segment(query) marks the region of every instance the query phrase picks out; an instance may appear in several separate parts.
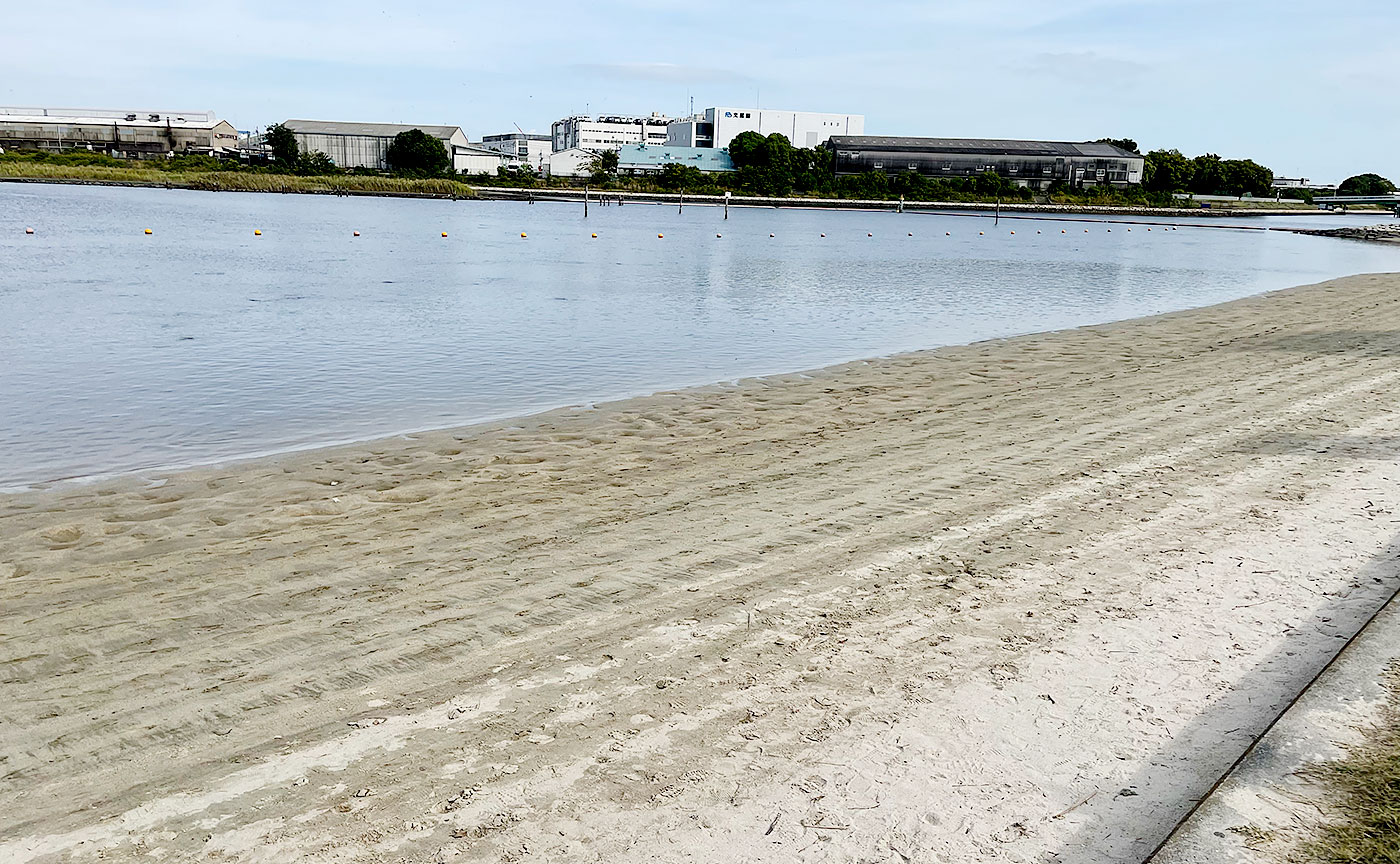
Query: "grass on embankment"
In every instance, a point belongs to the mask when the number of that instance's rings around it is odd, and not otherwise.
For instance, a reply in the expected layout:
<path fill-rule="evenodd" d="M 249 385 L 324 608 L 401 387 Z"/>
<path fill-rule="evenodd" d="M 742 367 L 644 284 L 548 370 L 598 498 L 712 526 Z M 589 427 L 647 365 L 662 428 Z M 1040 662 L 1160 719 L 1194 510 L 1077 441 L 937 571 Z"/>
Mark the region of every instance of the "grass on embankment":
<path fill-rule="evenodd" d="M 1310 859 L 1327 864 L 1393 864 L 1400 861 L 1400 661 L 1392 661 L 1382 682 L 1388 694 L 1380 722 L 1369 732 L 1367 743 L 1351 750 L 1346 758 L 1319 766 L 1314 773 L 1337 795 L 1332 811 L 1339 818 L 1326 826 L 1315 840 L 1305 846 L 1304 851 Z"/>
<path fill-rule="evenodd" d="M 170 186 L 213 191 L 281 192 L 317 193 L 454 195 L 460 197 L 473 197 L 474 193 L 469 185 L 448 179 L 423 179 L 377 176 L 345 175 L 326 175 L 306 176 L 235 171 L 200 171 L 182 172 L 139 167 L 115 167 L 103 165 L 56 165 L 37 162 L 0 160 L 0 178 Z"/>

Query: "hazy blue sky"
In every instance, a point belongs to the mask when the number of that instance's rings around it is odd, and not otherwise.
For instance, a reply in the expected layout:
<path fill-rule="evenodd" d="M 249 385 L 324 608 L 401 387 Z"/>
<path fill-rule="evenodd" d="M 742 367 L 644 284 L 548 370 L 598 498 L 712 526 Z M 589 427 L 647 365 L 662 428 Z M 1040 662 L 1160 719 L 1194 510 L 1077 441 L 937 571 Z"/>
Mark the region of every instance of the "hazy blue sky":
<path fill-rule="evenodd" d="M 571 113 L 685 113 L 691 95 L 697 107 L 720 104 L 864 113 L 868 134 L 1077 139 L 1133 137 L 1145 148 L 1176 147 L 1187 153 L 1256 158 L 1282 175 L 1336 181 L 1361 170 L 1400 179 L 1400 2 L 1396 0 L 1057 0 L 952 0 L 948 2 L 738 2 L 719 0 L 393 4 L 344 0 L 338 2 L 100 3 L 67 0 L 61 3 L 10 3 L 0 29 L 0 104 L 159 109 L 212 109 L 244 130 L 291 118 L 461 124 L 471 138 L 520 127 L 547 133 L 552 120 Z"/>

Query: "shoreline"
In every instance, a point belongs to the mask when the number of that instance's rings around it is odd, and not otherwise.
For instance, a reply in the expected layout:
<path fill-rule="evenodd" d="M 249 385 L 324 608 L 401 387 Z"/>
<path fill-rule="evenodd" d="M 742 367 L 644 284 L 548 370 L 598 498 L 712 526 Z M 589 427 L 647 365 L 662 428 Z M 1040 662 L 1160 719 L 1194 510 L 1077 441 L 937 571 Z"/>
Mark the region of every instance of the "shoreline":
<path fill-rule="evenodd" d="M 1310 207 L 1248 207 L 1218 208 L 1102 206 L 1016 203 L 956 202 L 901 202 L 897 200 L 871 199 L 772 198 L 756 196 L 730 198 L 731 207 L 895 211 L 941 213 L 973 211 L 986 213 L 1120 215 L 1216 218 L 1234 216 L 1275 216 L 1338 215 L 1334 212 Z M 400 191 L 283 189 L 208 189 L 170 182 L 0 176 L 0 183 L 25 183 L 205 191 L 244 192 L 255 194 L 297 194 L 351 197 L 389 197 L 446 200 L 513 201 L 537 200 L 541 202 L 583 203 L 584 189 L 567 189 L 469 186 L 473 195 Z M 600 194 L 637 203 L 723 207 L 723 196 L 712 196 L 594 190 L 588 194 L 595 203 Z M 1354 211 L 1356 215 L 1370 215 L 1388 212 L 1378 209 L 1374 211 Z"/>
<path fill-rule="evenodd" d="M 12 485 L 0 484 L 0 503 L 8 496 L 91 488 L 109 483 L 122 484 L 164 484 L 171 476 L 207 470 L 220 471 L 283 459 L 343 452 L 365 447 L 389 446 L 436 435 L 460 436 L 510 427 L 545 418 L 624 409 L 634 402 L 773 382 L 794 378 L 812 378 L 836 374 L 867 365 L 901 361 L 928 361 L 941 352 L 1111 327 L 1136 322 L 1147 323 L 1234 302 L 1220 303 L 1067 328 L 1033 331 L 973 341 L 861 356 L 806 368 L 764 372 L 712 381 L 668 386 L 545 406 L 537 409 L 436 426 L 412 427 L 363 437 L 328 440 L 242 452 L 225 456 L 60 477 Z M 1240 301 L 1296 290 L 1303 285 L 1251 294 Z"/>
<path fill-rule="evenodd" d="M 1369 274 L 1261 294 L 1219 305 L 693 388 L 489 424 L 176 473 L 153 489 L 126 480 L 0 497 L 0 754 L 0 858 L 21 862 L 219 855 L 231 860 L 371 861 L 389 857 L 484 862 L 528 853 L 566 861 L 799 860 L 814 843 L 835 859 L 988 860 L 1140 861 L 1400 583 L 1392 513 L 1400 512 L 1400 274 Z"/>

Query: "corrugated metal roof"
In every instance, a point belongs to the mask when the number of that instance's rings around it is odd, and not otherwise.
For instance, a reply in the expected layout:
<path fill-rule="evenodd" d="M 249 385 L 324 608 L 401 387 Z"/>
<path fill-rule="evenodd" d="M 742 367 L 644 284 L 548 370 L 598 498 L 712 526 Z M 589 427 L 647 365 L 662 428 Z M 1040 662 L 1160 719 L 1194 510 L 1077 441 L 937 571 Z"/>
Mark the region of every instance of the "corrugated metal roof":
<path fill-rule="evenodd" d="M 458 126 L 324 121 L 291 119 L 284 122 L 283 126 L 297 133 L 373 137 L 392 137 L 402 132 L 417 129 L 433 137 L 441 139 L 449 139 L 463 130 Z"/>
<path fill-rule="evenodd" d="M 833 148 L 930 151 L 951 153 L 1020 156 L 1078 156 L 1120 158 L 1143 158 L 1113 145 L 1092 142 L 1061 142 L 1001 139 L 977 139 L 877 136 L 832 136 L 829 140 Z"/>
<path fill-rule="evenodd" d="M 7 114 L 0 114 L 0 124 L 27 124 L 31 125 L 127 127 L 142 128 L 211 129 L 226 121 L 215 118 L 193 120 L 162 116 L 159 121 L 151 121 L 142 116 L 134 120 L 128 120 L 124 118 Z"/>
<path fill-rule="evenodd" d="M 657 167 L 672 164 L 689 165 L 703 171 L 731 171 L 735 170 L 727 148 L 712 148 L 635 144 L 622 146 L 619 152 L 619 169 Z"/>

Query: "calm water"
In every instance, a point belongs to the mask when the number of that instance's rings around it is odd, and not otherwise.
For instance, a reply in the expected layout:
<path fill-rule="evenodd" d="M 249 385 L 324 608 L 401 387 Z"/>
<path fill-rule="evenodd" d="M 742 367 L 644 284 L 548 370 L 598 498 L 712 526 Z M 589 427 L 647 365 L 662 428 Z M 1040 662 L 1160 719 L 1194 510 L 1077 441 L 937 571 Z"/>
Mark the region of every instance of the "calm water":
<path fill-rule="evenodd" d="M 915 214 L 733 209 L 727 223 L 714 208 L 661 206 L 594 207 L 585 222 L 580 205 L 413 201 L 0 184 L 0 486 L 198 462 L 455 424 L 743 376 L 816 367 L 849 359 L 1175 310 L 1357 272 L 1400 270 L 1400 249 L 1272 232 L 1182 228 L 1174 232 L 1070 222 L 1029 222 Z M 1305 225 L 1336 224 L 1343 217 L 1317 217 Z M 1351 225 L 1382 219 L 1347 217 Z"/>

